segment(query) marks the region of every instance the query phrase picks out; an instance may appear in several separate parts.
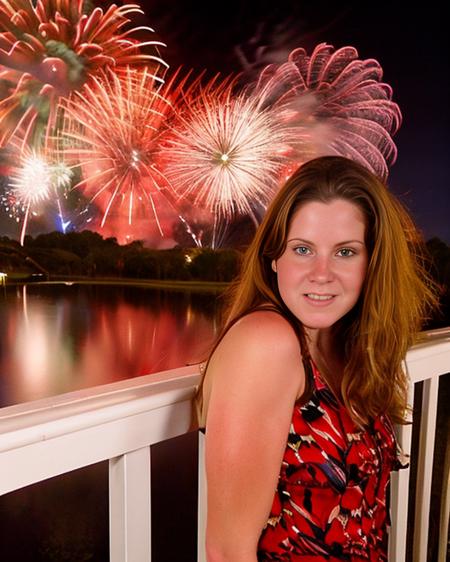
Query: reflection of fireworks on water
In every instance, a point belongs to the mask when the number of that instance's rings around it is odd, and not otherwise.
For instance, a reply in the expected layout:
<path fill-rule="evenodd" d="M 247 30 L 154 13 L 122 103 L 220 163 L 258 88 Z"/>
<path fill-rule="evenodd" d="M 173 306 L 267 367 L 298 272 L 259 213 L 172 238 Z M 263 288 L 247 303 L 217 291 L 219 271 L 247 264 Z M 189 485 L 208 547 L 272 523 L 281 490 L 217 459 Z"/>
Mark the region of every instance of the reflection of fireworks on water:
<path fill-rule="evenodd" d="M 58 98 L 79 89 L 102 69 L 113 66 L 116 73 L 123 72 L 126 65 L 150 65 L 155 70 L 168 65 L 160 58 L 157 48 L 163 44 L 157 41 L 145 41 L 134 39 L 136 32 L 153 33 L 150 27 L 137 27 L 124 30 L 130 22 L 129 14 L 144 14 L 137 4 L 128 4 L 121 6 L 111 5 L 105 12 L 99 7 L 92 9 L 86 0 L 40 0 L 34 8 L 32 1 L 10 0 L 0 2 L 0 51 L 1 79 L 6 87 L 4 97 L 0 102 L 0 144 L 5 144 L 19 129 L 28 143 L 37 124 L 45 129 L 47 124 L 53 125 Z M 142 51 L 147 47 L 152 48 L 152 55 Z"/>
<path fill-rule="evenodd" d="M 315 48 L 310 57 L 302 47 L 292 51 L 286 63 L 269 65 L 262 71 L 255 91 L 271 89 L 266 96 L 274 103 L 281 97 L 286 102 L 291 98 L 292 108 L 301 108 L 307 95 L 309 100 L 309 118 L 326 126 L 322 143 L 318 144 L 316 154 L 309 157 L 329 154 L 339 154 L 359 162 L 385 180 L 388 174 L 388 164 L 392 164 L 396 158 L 396 147 L 391 137 L 397 130 L 401 122 L 401 115 L 398 105 L 392 101 L 392 90 L 390 86 L 381 82 L 383 70 L 375 59 L 359 60 L 357 50 L 353 47 L 344 47 L 335 51 L 333 46 L 322 43 Z M 305 158 L 300 145 L 298 163 L 302 163 Z"/>
<path fill-rule="evenodd" d="M 289 141 L 293 132 L 280 106 L 262 108 L 262 97 L 250 96 L 245 92 L 233 94 L 233 83 L 228 80 L 218 84 L 213 80 L 193 95 L 185 96 L 186 108 L 179 110 L 170 132 L 164 142 L 164 148 L 161 152 L 165 173 L 179 195 L 190 197 L 195 205 L 200 205 L 228 220 L 236 214 L 249 214 L 255 218 L 255 207 L 267 204 L 277 187 L 282 171 L 286 166 Z"/>
<path fill-rule="evenodd" d="M 103 227 L 113 206 L 120 211 L 124 206 L 130 226 L 136 213 L 147 215 L 150 210 L 150 218 L 154 218 L 162 236 L 163 231 L 159 218 L 158 200 L 162 197 L 165 205 L 172 205 L 170 188 L 155 159 L 162 126 L 173 105 L 164 94 L 170 85 L 156 87 L 154 77 L 147 69 L 139 70 L 129 69 L 125 77 L 119 77 L 112 73 L 105 73 L 101 78 L 95 78 L 92 85 L 86 86 L 82 92 L 77 92 L 64 106 L 64 125 L 57 143 L 62 146 L 61 153 L 65 161 L 81 165 L 85 177 L 76 187 L 97 204 L 103 213 L 101 225 Z"/>

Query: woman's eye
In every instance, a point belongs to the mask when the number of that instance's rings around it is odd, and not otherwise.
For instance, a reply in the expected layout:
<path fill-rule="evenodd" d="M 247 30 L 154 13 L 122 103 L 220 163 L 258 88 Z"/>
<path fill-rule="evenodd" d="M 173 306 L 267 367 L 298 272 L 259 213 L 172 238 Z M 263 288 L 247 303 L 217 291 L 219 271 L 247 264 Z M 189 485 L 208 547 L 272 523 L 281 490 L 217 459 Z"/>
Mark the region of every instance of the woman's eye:
<path fill-rule="evenodd" d="M 343 257 L 349 257 L 355 254 L 355 253 L 352 249 L 348 248 L 342 248 L 342 249 L 338 251 L 338 255 L 342 256 Z"/>
<path fill-rule="evenodd" d="M 299 246 L 295 248 L 295 252 L 298 254 L 303 255 L 307 255 L 309 251 L 309 250 L 307 247 L 303 246 Z"/>

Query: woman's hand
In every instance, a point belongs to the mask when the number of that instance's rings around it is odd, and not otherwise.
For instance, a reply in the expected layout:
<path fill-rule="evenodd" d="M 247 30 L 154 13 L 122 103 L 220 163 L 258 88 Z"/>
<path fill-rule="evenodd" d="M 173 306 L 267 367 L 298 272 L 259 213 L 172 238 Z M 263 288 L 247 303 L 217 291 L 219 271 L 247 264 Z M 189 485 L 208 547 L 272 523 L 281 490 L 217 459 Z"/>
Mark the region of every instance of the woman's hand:
<path fill-rule="evenodd" d="M 208 495 L 206 543 L 207 562 L 255 562 L 259 537 L 268 518 L 273 501 L 296 398 L 303 392 L 305 379 L 299 342 L 290 324 L 279 314 L 269 311 L 257 311 L 244 317 L 229 330 L 213 354 L 208 369 L 211 385 L 206 426 L 206 466 Z"/>

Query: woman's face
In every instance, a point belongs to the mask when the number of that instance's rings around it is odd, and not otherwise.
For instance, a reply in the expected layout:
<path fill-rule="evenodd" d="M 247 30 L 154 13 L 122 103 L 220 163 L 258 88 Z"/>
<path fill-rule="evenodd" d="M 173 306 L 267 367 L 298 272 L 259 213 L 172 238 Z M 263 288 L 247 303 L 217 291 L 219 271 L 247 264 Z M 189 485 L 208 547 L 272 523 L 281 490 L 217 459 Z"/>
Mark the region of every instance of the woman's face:
<path fill-rule="evenodd" d="M 360 295 L 368 266 L 368 253 L 365 242 L 366 221 L 363 213 L 358 206 L 344 199 L 336 199 L 326 203 L 315 201 L 302 204 L 294 214 L 288 231 L 286 249 L 280 257 L 272 262 L 272 268 L 276 271 L 279 291 L 284 303 L 312 335 L 318 329 L 326 329 L 332 326 L 354 307 Z"/>

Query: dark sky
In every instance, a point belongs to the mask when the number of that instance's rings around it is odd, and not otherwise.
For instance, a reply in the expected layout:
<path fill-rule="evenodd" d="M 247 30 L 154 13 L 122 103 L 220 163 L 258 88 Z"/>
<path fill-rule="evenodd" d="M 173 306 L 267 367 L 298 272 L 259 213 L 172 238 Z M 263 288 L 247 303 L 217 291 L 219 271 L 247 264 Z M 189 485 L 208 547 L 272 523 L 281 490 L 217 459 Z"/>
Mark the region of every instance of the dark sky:
<path fill-rule="evenodd" d="M 148 22 L 168 45 L 163 51 L 164 59 L 174 67 L 180 65 L 200 71 L 206 68 L 211 75 L 218 71 L 226 73 L 243 70 L 238 52 L 243 52 L 249 61 L 255 60 L 258 47 L 266 46 L 265 57 L 269 59 L 297 47 L 304 47 L 310 52 L 320 42 L 332 43 L 336 48 L 348 45 L 356 46 L 361 58 L 376 58 L 384 69 L 384 81 L 393 86 L 394 98 L 403 113 L 403 124 L 394 139 L 398 148 L 398 159 L 391 169 L 389 185 L 410 210 L 427 240 L 436 235 L 450 244 L 450 188 L 448 143 L 450 94 L 448 45 L 444 28 L 445 18 L 436 2 L 420 3 L 416 9 L 410 2 L 329 2 L 318 0 L 282 0 L 251 2 L 230 0 L 226 2 L 169 0 L 143 0 L 142 4 Z M 212 15 L 212 6 L 218 13 Z"/>

